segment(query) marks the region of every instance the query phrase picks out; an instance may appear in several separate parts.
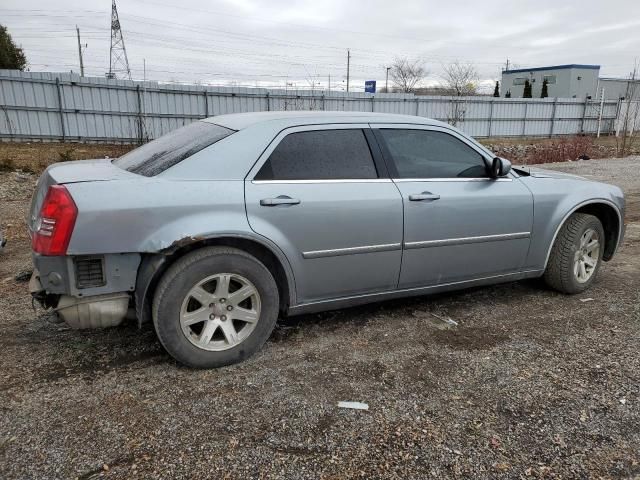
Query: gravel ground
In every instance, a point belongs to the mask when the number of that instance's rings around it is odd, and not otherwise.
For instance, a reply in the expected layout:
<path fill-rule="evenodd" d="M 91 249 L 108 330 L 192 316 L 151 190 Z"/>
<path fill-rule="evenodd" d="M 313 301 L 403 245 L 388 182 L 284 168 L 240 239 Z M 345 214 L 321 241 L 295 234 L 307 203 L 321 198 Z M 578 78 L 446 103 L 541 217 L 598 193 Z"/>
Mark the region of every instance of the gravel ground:
<path fill-rule="evenodd" d="M 389 302 L 282 321 L 261 353 L 239 365 L 211 371 L 194 371 L 177 365 L 163 352 L 151 327 L 139 331 L 133 324 L 102 331 L 76 331 L 49 322 L 41 310 L 33 311 L 26 284 L 13 280 L 16 273 L 29 266 L 28 244 L 22 223 L 35 178 L 0 173 L 0 225 L 8 234 L 9 243 L 0 260 L 0 478 L 356 478 L 472 477 L 477 478 L 640 478 L 640 203 L 640 158 L 585 161 L 544 166 L 619 184 L 628 197 L 627 233 L 623 250 L 602 269 L 594 287 L 583 295 L 565 296 L 546 289 L 535 280 L 442 295 Z M 345 410 L 335 405 L 342 400 L 367 402 L 369 411 Z M 446 328 L 434 315 L 455 319 L 457 327 Z"/>

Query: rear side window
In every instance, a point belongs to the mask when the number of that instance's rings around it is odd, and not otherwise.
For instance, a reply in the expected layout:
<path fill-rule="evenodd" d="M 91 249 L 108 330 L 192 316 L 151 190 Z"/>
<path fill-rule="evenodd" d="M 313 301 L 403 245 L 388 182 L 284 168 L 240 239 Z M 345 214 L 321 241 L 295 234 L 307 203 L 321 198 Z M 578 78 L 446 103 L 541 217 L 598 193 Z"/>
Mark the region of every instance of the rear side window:
<path fill-rule="evenodd" d="M 408 129 L 381 129 L 380 131 L 390 154 L 397 172 L 397 178 L 472 178 L 487 177 L 486 167 L 482 156 L 477 151 L 453 136 L 447 133 L 436 131 Z"/>
<path fill-rule="evenodd" d="M 292 133 L 286 136 L 277 146 L 256 176 L 254 180 L 305 180 L 328 179 L 370 179 L 377 178 L 377 173 L 369 147 L 363 131 L 359 129 L 345 129 L 343 130 L 321 130 Z"/>
<path fill-rule="evenodd" d="M 130 172 L 149 177 L 157 175 L 205 148 L 230 135 L 236 131 L 209 122 L 197 121 L 178 129 L 177 129 L 134 150 L 113 161 L 115 165 Z"/>

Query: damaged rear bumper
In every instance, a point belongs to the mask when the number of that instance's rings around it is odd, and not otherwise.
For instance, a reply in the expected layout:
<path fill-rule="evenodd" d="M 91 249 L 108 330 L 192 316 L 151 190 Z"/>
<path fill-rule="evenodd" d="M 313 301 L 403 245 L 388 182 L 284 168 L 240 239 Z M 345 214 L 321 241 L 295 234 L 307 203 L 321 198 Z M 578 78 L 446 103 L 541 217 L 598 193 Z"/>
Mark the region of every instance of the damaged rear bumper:
<path fill-rule="evenodd" d="M 105 328 L 119 325 L 126 318 L 129 311 L 130 296 L 128 292 L 124 292 L 83 297 L 76 297 L 69 295 L 51 294 L 45 291 L 40 281 L 39 271 L 35 269 L 29 283 L 29 289 L 31 294 L 44 308 L 51 309 L 57 314 L 59 318 L 73 328 L 79 329 L 98 328 Z"/>
<path fill-rule="evenodd" d="M 44 308 L 53 310 L 61 319 L 74 328 L 101 328 L 119 325 L 128 315 L 132 294 L 135 289 L 136 277 L 140 259 L 139 254 L 115 254 L 91 256 L 70 256 L 56 257 L 33 254 L 34 271 L 29 284 L 30 293 Z"/>

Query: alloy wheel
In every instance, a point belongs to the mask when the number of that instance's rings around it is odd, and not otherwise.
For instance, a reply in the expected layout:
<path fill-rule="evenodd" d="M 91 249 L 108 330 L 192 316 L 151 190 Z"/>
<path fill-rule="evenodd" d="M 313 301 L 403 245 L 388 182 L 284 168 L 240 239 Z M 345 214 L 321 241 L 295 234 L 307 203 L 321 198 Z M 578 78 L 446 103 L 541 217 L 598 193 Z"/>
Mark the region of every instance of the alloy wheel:
<path fill-rule="evenodd" d="M 180 312 L 180 324 L 183 332 L 189 341 L 198 348 L 211 351 L 223 351 L 242 343 L 251 333 L 255 328 L 260 317 L 261 305 L 260 296 L 255 286 L 247 279 L 241 275 L 229 273 L 221 273 L 207 277 L 191 288 L 183 300 Z"/>
<path fill-rule="evenodd" d="M 595 271 L 599 260 L 600 248 L 600 243 L 598 233 L 593 229 L 587 229 L 581 237 L 579 247 L 574 256 L 574 273 L 575 277 L 579 283 L 585 283 L 591 278 Z"/>

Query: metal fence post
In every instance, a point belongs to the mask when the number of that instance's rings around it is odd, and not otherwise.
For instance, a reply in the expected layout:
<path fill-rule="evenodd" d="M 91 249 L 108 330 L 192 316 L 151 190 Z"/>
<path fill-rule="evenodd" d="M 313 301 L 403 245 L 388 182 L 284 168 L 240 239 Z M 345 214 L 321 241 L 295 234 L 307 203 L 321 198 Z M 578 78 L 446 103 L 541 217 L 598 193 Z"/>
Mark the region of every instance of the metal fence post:
<path fill-rule="evenodd" d="M 525 105 L 525 109 L 523 119 L 522 133 L 522 137 L 524 137 L 526 136 L 527 116 L 528 112 L 528 108 L 529 102 L 526 100 L 524 101 Z"/>
<path fill-rule="evenodd" d="M 582 119 L 581 120 L 580 133 L 584 134 L 584 128 L 589 99 L 588 97 L 585 97 L 585 102 L 584 102 Z"/>
<path fill-rule="evenodd" d="M 621 127 L 623 122 L 622 121 L 621 117 L 622 109 L 622 105 L 623 101 L 619 98 L 616 103 L 616 112 L 615 119 L 613 120 L 615 136 L 619 137 Z M 639 106 L 636 108 L 640 108 L 640 104 Z"/>
<path fill-rule="evenodd" d="M 138 140 L 141 145 L 143 142 L 143 131 L 142 108 L 142 100 L 140 90 L 140 85 L 136 85 L 136 89 L 138 108 L 138 116 L 137 114 L 138 120 Z"/>
<path fill-rule="evenodd" d="M 59 110 L 59 115 L 61 128 L 62 138 L 62 142 L 66 142 L 66 132 L 64 118 L 63 106 L 62 93 L 62 89 L 59 77 L 56 77 L 56 83 L 58 100 Z"/>
<path fill-rule="evenodd" d="M 419 116 L 419 108 L 420 102 L 419 104 L 419 100 L 416 96 L 416 107 L 415 116 Z"/>
<path fill-rule="evenodd" d="M 267 111 L 270 111 L 270 96 L 268 91 L 267 91 L 265 96 L 266 96 Z"/>
<path fill-rule="evenodd" d="M 488 137 L 492 137 L 492 124 L 494 105 L 494 101 L 492 98 L 490 101 L 490 109 L 488 121 Z"/>
<path fill-rule="evenodd" d="M 371 112 L 374 112 L 375 110 L 375 97 L 376 96 L 372 95 L 371 100 Z"/>
<path fill-rule="evenodd" d="M 208 99 L 207 91 L 206 88 L 203 92 L 204 98 L 204 114 L 205 118 L 209 116 Z"/>
<path fill-rule="evenodd" d="M 601 95 L 601 99 L 599 113 L 598 119 L 597 138 L 599 138 L 601 133 L 601 128 L 603 111 L 604 107 L 604 92 L 605 92 L 604 88 L 602 88 Z"/>
<path fill-rule="evenodd" d="M 551 120 L 551 123 L 549 136 L 550 138 L 553 136 L 554 130 L 555 119 L 556 115 L 556 111 L 558 99 L 559 98 L 555 97 L 553 105 Z"/>

